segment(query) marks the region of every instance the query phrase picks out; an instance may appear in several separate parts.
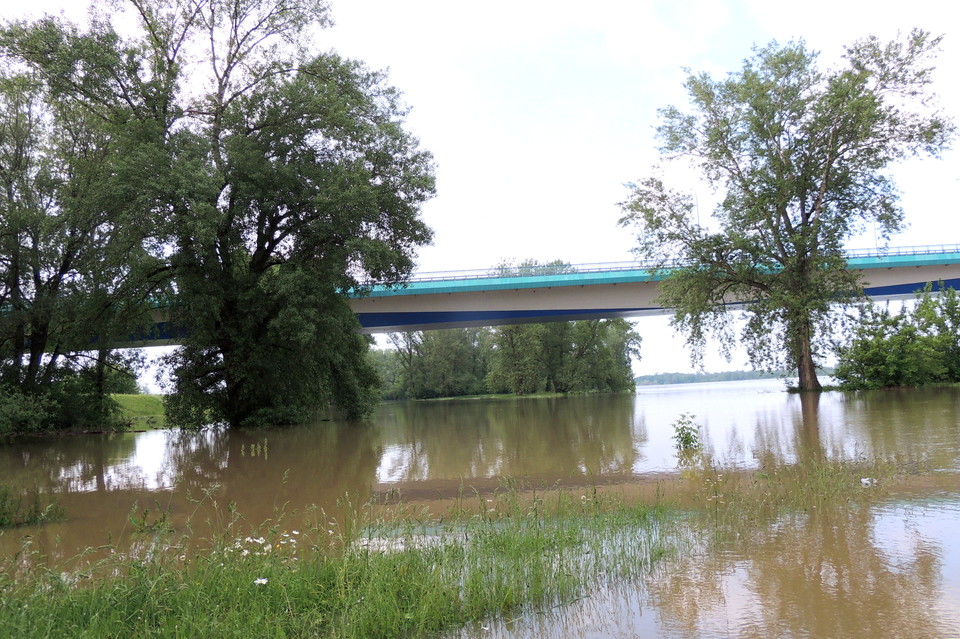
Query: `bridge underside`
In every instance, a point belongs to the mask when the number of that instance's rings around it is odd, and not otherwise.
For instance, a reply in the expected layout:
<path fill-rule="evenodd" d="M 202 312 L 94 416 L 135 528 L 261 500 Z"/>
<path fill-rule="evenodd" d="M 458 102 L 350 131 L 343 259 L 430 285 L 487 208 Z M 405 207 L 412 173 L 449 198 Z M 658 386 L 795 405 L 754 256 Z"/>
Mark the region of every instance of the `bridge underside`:
<path fill-rule="evenodd" d="M 629 318 L 670 313 L 658 304 L 658 280 L 645 271 L 620 269 L 614 272 L 568 273 L 530 277 L 482 277 L 459 280 L 415 281 L 402 288 L 377 287 L 368 295 L 351 299 L 351 306 L 357 314 L 364 333 L 375 333 L 620 317 Z M 905 264 L 906 258 L 871 258 L 870 262 L 855 265 L 851 259 L 851 268 L 860 272 L 866 294 L 875 300 L 911 299 L 930 282 L 937 290 L 941 285 L 960 289 L 960 257 L 960 253 L 948 256 L 915 256 Z M 134 347 L 172 345 L 180 342 L 185 335 L 158 313 L 152 327 L 122 343 L 113 343 L 114 347 Z M 731 311 L 739 306 L 736 300 L 730 300 Z"/>
<path fill-rule="evenodd" d="M 644 281 L 572 286 L 567 285 L 520 289 L 469 291 L 457 293 L 421 294 L 415 293 L 385 297 L 365 297 L 352 300 L 351 304 L 357 313 L 364 333 L 375 333 L 542 322 L 622 317 L 626 318 L 667 314 L 672 311 L 657 304 L 657 281 Z M 937 290 L 940 285 L 960 289 L 960 265 L 898 268 L 863 271 L 866 294 L 874 300 L 911 299 L 930 282 Z M 729 306 L 733 311 L 741 305 L 732 301 Z"/>

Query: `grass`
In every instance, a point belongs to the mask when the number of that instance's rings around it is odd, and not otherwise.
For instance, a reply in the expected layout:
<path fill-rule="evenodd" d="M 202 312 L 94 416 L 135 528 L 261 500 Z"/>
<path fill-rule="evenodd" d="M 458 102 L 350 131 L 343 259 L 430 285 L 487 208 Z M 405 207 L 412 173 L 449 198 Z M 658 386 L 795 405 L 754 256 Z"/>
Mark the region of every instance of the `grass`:
<path fill-rule="evenodd" d="M 636 577 L 669 551 L 662 536 L 668 513 L 662 506 L 629 505 L 598 493 L 524 493 L 509 487 L 490 498 L 459 499 L 445 518 L 424 517 L 407 507 L 362 507 L 352 517 L 334 524 L 320 511 L 308 530 L 291 529 L 279 519 L 255 534 L 240 533 L 242 520 L 229 521 L 215 539 L 197 540 L 171 535 L 143 535 L 139 552 L 116 553 L 76 571 L 17 569 L 32 558 L 23 555 L 0 571 L 0 627 L 15 637 L 356 637 L 373 638 L 431 636 L 470 622 L 529 608 L 550 607 L 582 596 L 602 573 L 624 579 Z"/>
<path fill-rule="evenodd" d="M 0 529 L 39 524 L 62 519 L 64 510 L 54 501 L 46 504 L 42 503 L 39 491 L 34 492 L 33 497 L 16 494 L 7 487 L 0 485 Z"/>
<path fill-rule="evenodd" d="M 295 528 L 292 519 L 280 515 L 252 532 L 233 511 L 210 538 L 193 535 L 189 526 L 176 532 L 165 518 L 131 510 L 135 541 L 129 549 L 114 548 L 102 559 L 79 558 L 70 570 L 43 567 L 42 559 L 31 555 L 29 540 L 19 556 L 0 562 L 0 626 L 12 637 L 312 637 L 375 638 L 435 636 L 472 622 L 539 611 L 582 598 L 600 583 L 637 580 L 658 560 L 676 552 L 684 529 L 703 532 L 722 547 L 794 517 L 858 507 L 879 498 L 904 475 L 922 472 L 918 464 L 898 459 L 874 461 L 813 456 L 788 464 L 772 456 L 761 458 L 758 470 L 718 469 L 702 454 L 683 469 L 674 505 L 666 506 L 660 489 L 650 505 L 623 499 L 616 487 L 538 491 L 507 481 L 491 495 L 459 495 L 441 517 L 410 505 L 340 504 L 346 515 L 333 520 L 317 510 L 296 519 L 313 523 Z"/>
<path fill-rule="evenodd" d="M 712 533 L 721 541 L 736 539 L 779 522 L 786 515 L 800 515 L 811 517 L 874 503 L 889 494 L 890 488 L 899 484 L 907 477 L 925 471 L 920 462 L 898 458 L 869 460 L 865 459 L 827 458 L 821 455 L 808 457 L 789 464 L 771 455 L 760 459 L 760 468 L 756 470 L 725 469 L 714 467 L 709 459 L 700 459 L 683 471 L 686 487 L 678 497 L 680 503 L 693 512 L 700 529 Z"/>
<path fill-rule="evenodd" d="M 166 421 L 162 396 L 158 395 L 138 394 L 113 394 L 113 399 L 117 401 L 121 410 L 120 414 L 122 422 L 130 424 L 130 428 L 135 430 L 148 429 L 158 429 L 166 427 Z"/>

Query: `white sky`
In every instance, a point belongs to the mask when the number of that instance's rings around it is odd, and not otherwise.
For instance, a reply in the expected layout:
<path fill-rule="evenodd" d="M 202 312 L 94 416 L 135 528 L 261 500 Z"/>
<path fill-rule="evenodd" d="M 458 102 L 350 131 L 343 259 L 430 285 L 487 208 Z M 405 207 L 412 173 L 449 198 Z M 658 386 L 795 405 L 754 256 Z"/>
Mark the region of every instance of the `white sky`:
<path fill-rule="evenodd" d="M 753 45 L 802 38 L 826 60 L 837 59 L 843 45 L 870 34 L 887 39 L 918 26 L 945 35 L 936 86 L 943 108 L 955 118 L 960 114 L 960 16 L 943 0 L 883 1 L 809 0 L 802 3 L 777 3 L 766 0 L 654 0 L 650 1 L 490 0 L 478 3 L 437 0 L 331 0 L 335 26 L 318 34 L 318 47 L 366 61 L 372 68 L 390 68 L 390 82 L 402 90 L 412 110 L 407 123 L 437 163 L 438 195 L 423 208 L 424 219 L 435 231 L 434 245 L 420 251 L 420 271 L 485 268 L 505 259 L 562 259 L 571 263 L 630 260 L 631 231 L 617 226 L 620 202 L 628 195 L 624 183 L 644 177 L 657 158 L 654 134 L 658 108 L 673 104 L 685 106 L 684 67 L 718 75 L 737 70 Z M 958 152 L 950 151 L 940 160 L 913 161 L 896 170 L 910 229 L 892 240 L 891 245 L 960 243 L 960 165 Z M 640 373 L 689 369 L 682 340 L 671 335 L 664 317 L 638 320 L 638 329 L 645 337 Z M 81 20 L 87 0 L 30 0 L 29 14 L 63 11 Z M 27 14 L 22 1 L 0 0 L 0 16 L 7 19 Z M 712 195 L 693 179 L 673 186 L 692 191 L 706 210 Z M 730 363 L 708 356 L 707 369 L 744 368 L 742 356 Z M 873 247 L 873 233 L 852 243 L 858 247 Z"/>

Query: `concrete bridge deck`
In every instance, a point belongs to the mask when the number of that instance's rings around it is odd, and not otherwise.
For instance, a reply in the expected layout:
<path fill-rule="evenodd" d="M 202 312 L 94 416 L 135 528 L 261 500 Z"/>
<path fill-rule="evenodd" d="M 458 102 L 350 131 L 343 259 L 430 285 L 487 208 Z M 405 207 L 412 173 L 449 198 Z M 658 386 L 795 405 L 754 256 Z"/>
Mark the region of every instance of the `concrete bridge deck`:
<path fill-rule="evenodd" d="M 369 294 L 355 297 L 351 301 L 365 333 L 373 333 L 530 322 L 644 316 L 671 312 L 657 303 L 659 277 L 640 262 L 622 262 L 516 268 L 506 275 L 495 269 L 417 274 L 403 287 L 374 286 Z M 867 294 L 874 299 L 907 299 L 930 282 L 960 289 L 960 245 L 894 247 L 886 251 L 848 251 L 849 268 L 860 273 Z"/>
<path fill-rule="evenodd" d="M 655 315 L 671 312 L 657 303 L 659 277 L 640 261 L 512 268 L 508 274 L 496 269 L 415 274 L 405 285 L 373 285 L 369 291 L 352 296 L 351 306 L 358 315 L 364 334 L 518 323 Z M 960 289 L 960 245 L 894 247 L 886 251 L 848 251 L 849 268 L 860 273 L 867 295 L 874 299 L 910 299 L 929 282 Z M 166 319 L 163 310 L 158 308 L 155 324 L 148 334 L 135 336 L 115 347 L 140 347 L 178 344 L 181 335 Z"/>

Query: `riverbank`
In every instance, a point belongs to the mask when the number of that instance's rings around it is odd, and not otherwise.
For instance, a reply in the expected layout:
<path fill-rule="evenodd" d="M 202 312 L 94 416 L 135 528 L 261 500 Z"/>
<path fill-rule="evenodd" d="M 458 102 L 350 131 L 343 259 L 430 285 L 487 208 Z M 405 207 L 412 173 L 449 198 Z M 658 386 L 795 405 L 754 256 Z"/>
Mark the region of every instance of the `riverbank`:
<path fill-rule="evenodd" d="M 443 515 L 417 501 L 389 505 L 377 499 L 334 519 L 321 510 L 290 518 L 281 513 L 254 531 L 229 507 L 222 527 L 210 537 L 194 536 L 190 522 L 176 530 L 163 518 L 131 520 L 138 528 L 129 549 L 112 548 L 99 560 L 77 558 L 66 571 L 62 565 L 44 569 L 26 540 L 21 554 L 5 561 L 0 579 L 0 627 L 21 638 L 56 636 L 229 637 L 426 637 L 465 626 L 567 606 L 605 585 L 638 583 L 660 561 L 684 553 L 691 534 L 708 546 L 752 538 L 788 515 L 862 509 L 924 469 L 887 460 L 868 463 L 811 459 L 789 465 L 770 460 L 758 471 L 715 468 L 708 460 L 698 459 L 675 478 L 657 480 L 655 493 L 639 500 L 629 484 L 543 491 L 509 480 L 488 494 L 466 492 L 447 501 Z"/>
<path fill-rule="evenodd" d="M 501 616 L 527 606 L 550 608 L 576 599 L 602 574 L 623 579 L 636 578 L 671 550 L 663 532 L 671 517 L 662 505 L 626 504 L 595 493 L 557 493 L 544 498 L 507 488 L 489 499 L 458 501 L 444 519 L 422 518 L 412 506 L 358 509 L 355 519 L 332 521 L 318 511 L 313 526 L 293 528 L 281 517 L 252 532 L 243 531 L 242 519 L 234 518 L 213 539 L 197 539 L 148 525 L 133 548 L 67 571 L 23 568 L 32 561 L 27 543 L 22 556 L 7 561 L 0 579 L 0 628 L 19 638 L 58 636 L 83 637 L 127 636 L 148 637 L 425 637 L 475 621 Z"/>
<path fill-rule="evenodd" d="M 111 396 L 119 404 L 121 422 L 128 425 L 128 430 L 158 429 L 167 427 L 162 395 L 138 394 L 115 394 Z"/>

